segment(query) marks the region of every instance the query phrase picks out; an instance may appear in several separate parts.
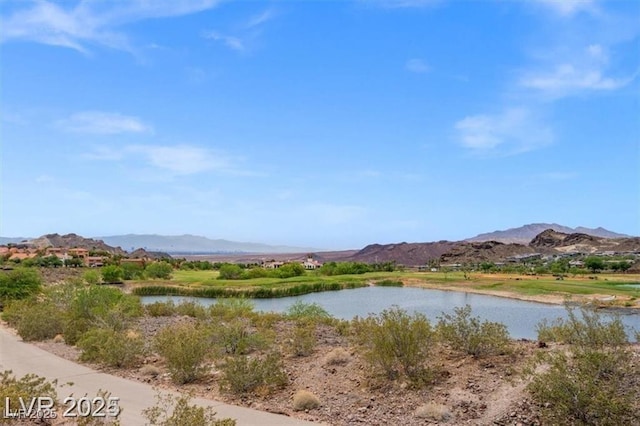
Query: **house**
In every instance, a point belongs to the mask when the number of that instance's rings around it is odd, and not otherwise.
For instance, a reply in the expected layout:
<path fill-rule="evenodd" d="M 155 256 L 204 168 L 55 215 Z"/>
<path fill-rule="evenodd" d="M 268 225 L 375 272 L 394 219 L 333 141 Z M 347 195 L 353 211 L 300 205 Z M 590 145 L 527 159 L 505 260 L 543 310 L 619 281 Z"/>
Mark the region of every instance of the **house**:
<path fill-rule="evenodd" d="M 83 260 L 85 260 L 85 264 L 90 267 L 102 267 L 104 264 L 104 258 L 101 256 L 88 256 Z"/>
<path fill-rule="evenodd" d="M 277 269 L 281 267 L 281 266 L 285 264 L 285 262 L 278 261 L 272 260 L 273 261 L 268 261 L 263 264 L 263 267 L 266 269 Z"/>
<path fill-rule="evenodd" d="M 323 264 L 320 262 L 315 260 L 310 256 L 308 256 L 306 260 L 302 262 L 303 267 L 307 270 L 314 270 L 320 268 Z"/>

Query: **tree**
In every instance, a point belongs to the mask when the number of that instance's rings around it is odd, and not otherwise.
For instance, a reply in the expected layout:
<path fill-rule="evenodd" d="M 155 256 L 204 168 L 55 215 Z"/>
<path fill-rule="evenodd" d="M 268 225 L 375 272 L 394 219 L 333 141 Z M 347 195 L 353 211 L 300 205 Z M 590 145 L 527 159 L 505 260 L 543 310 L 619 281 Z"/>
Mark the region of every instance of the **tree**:
<path fill-rule="evenodd" d="M 162 261 L 158 262 L 154 262 L 150 264 L 145 268 L 145 272 L 148 278 L 155 279 L 170 279 L 173 271 L 173 267 L 169 263 Z"/>
<path fill-rule="evenodd" d="M 584 259 L 584 263 L 585 267 L 589 269 L 594 273 L 598 271 L 603 270 L 605 267 L 605 263 L 603 259 L 599 257 L 595 256 L 590 256 Z"/>
<path fill-rule="evenodd" d="M 243 270 L 240 266 L 236 264 L 227 263 L 220 266 L 219 271 L 219 279 L 223 279 L 234 280 L 241 279 L 243 274 Z"/>

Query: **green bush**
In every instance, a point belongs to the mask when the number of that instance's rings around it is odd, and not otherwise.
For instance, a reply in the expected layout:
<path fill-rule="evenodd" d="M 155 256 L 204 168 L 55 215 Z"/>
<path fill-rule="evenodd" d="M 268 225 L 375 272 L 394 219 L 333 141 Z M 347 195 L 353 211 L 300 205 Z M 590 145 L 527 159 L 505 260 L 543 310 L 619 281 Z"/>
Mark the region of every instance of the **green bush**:
<path fill-rule="evenodd" d="M 63 333 L 66 342 L 72 345 L 76 344 L 80 337 L 91 328 L 109 328 L 116 331 L 128 328 L 131 319 L 141 315 L 143 311 L 140 301 L 136 296 L 126 295 L 116 288 L 91 285 L 76 290 L 70 303 Z"/>
<path fill-rule="evenodd" d="M 199 303 L 192 301 L 184 301 L 174 306 L 176 314 L 181 315 L 189 316 L 195 318 L 204 319 L 207 315 L 207 309 Z"/>
<path fill-rule="evenodd" d="M 147 314 L 153 317 L 168 316 L 173 316 L 176 312 L 176 307 L 173 301 L 170 300 L 165 302 L 160 301 L 149 304 L 148 303 L 145 307 Z"/>
<path fill-rule="evenodd" d="M 122 282 L 124 276 L 124 272 L 122 268 L 118 266 L 114 265 L 109 265 L 103 267 L 101 271 L 102 277 L 102 281 L 106 283 L 118 283 Z"/>
<path fill-rule="evenodd" d="M 306 303 L 301 300 L 297 301 L 288 308 L 286 312 L 286 316 L 293 319 L 314 318 L 330 318 L 331 316 L 322 306 L 316 303 Z"/>
<path fill-rule="evenodd" d="M 115 331 L 111 329 L 105 329 L 93 328 L 86 332 L 78 342 L 78 346 L 82 351 L 80 359 L 84 361 L 101 363 L 108 366 L 129 368 L 138 365 L 142 356 L 144 355 L 144 341 L 142 337 L 133 332 Z"/>
<path fill-rule="evenodd" d="M 156 397 L 157 402 L 155 406 L 143 410 L 143 414 L 149 422 L 149 426 L 236 426 L 236 421 L 230 418 L 220 419 L 215 418 L 215 413 L 211 407 L 203 407 L 190 404 L 190 395 L 182 395 L 174 397 L 169 394 L 164 395 L 158 394 Z"/>
<path fill-rule="evenodd" d="M 541 374 L 534 375 L 528 389 L 534 399 L 540 406 L 544 422 L 549 424 L 616 425 L 640 424 L 640 408 L 637 403 L 637 396 L 640 392 L 640 385 L 637 379 L 640 375 L 637 363 L 632 363 L 630 354 L 626 349 L 620 347 L 607 350 L 588 348 L 576 348 L 571 353 L 561 352 L 547 354 L 542 359 L 548 368 Z"/>
<path fill-rule="evenodd" d="M 364 350 L 364 358 L 375 371 L 381 371 L 389 380 L 404 376 L 411 380 L 414 385 L 424 385 L 431 379 L 431 370 L 425 366 L 425 362 L 428 358 L 431 347 L 434 343 L 434 334 L 427 318 L 422 314 L 418 313 L 411 315 L 396 306 L 377 315 L 371 315 L 364 319 L 357 318 L 353 320 L 352 326 L 356 343 Z"/>
<path fill-rule="evenodd" d="M 218 348 L 221 355 L 235 355 L 246 354 L 256 349 L 265 347 L 267 342 L 264 336 L 253 329 L 252 328 L 249 320 L 245 318 L 239 317 L 226 322 L 216 323 L 212 326 L 211 334 L 214 345 Z"/>
<path fill-rule="evenodd" d="M 287 342 L 288 344 L 289 350 L 293 355 L 302 357 L 311 355 L 313 352 L 317 342 L 315 334 L 316 329 L 315 324 L 302 321 L 297 321 Z"/>
<path fill-rule="evenodd" d="M 279 354 L 272 353 L 264 358 L 250 358 L 246 356 L 238 356 L 229 358 L 221 367 L 222 375 L 220 387 L 224 391 L 239 395 L 250 392 L 258 392 L 262 394 L 266 394 L 280 388 L 284 387 L 288 382 L 288 378 L 282 367 Z"/>
<path fill-rule="evenodd" d="M 510 343 L 509 335 L 506 326 L 500 323 L 486 321 L 482 321 L 477 317 L 471 317 L 471 306 L 467 305 L 463 308 L 454 308 L 454 315 L 444 314 L 439 318 L 437 329 L 438 334 L 442 340 L 446 342 L 455 350 L 477 357 L 492 355 L 503 353 L 509 347 Z"/>
<path fill-rule="evenodd" d="M 18 268 L 10 271 L 0 271 L 0 303 L 7 300 L 22 299 L 26 298 L 39 292 L 42 286 L 42 280 L 38 271 L 30 268 Z"/>
<path fill-rule="evenodd" d="M 239 265 L 235 264 L 228 263 L 222 265 L 219 269 L 219 275 L 218 279 L 225 280 L 233 280 L 242 279 L 244 271 Z"/>
<path fill-rule="evenodd" d="M 101 274 L 96 270 L 92 269 L 87 271 L 83 274 L 83 280 L 84 280 L 86 284 L 93 285 L 97 285 L 101 283 Z"/>
<path fill-rule="evenodd" d="M 538 335 L 538 339 L 542 341 L 552 341 L 572 344 L 584 347 L 597 348 L 601 348 L 607 346 L 617 346 L 624 345 L 628 342 L 628 338 L 624 328 L 624 325 L 619 317 L 615 317 L 608 322 L 595 310 L 584 307 L 580 307 L 580 315 L 578 316 L 573 308 L 566 306 L 568 313 L 568 317 L 566 320 L 559 318 L 550 324 L 545 320 L 537 324 L 536 328 Z"/>
<path fill-rule="evenodd" d="M 22 316 L 16 325 L 16 330 L 23 340 L 28 341 L 39 341 L 52 338 L 64 331 L 64 314 L 51 303 L 41 302 L 35 305 L 30 306 L 25 310 Z"/>
<path fill-rule="evenodd" d="M 177 384 L 182 384 L 195 381 L 201 377 L 207 369 L 203 364 L 208 355 L 209 343 L 210 336 L 205 328 L 188 323 L 181 323 L 165 327 L 157 334 L 154 340 L 154 346 L 158 353 L 165 358 L 172 380 Z"/>
<path fill-rule="evenodd" d="M 123 280 L 129 280 L 142 279 L 144 276 L 144 268 L 141 264 L 128 262 L 123 262 L 121 266 L 123 273 Z"/>
<path fill-rule="evenodd" d="M 145 274 L 148 278 L 153 279 L 171 279 L 173 268 L 170 264 L 164 261 L 159 261 L 148 264 L 145 269 Z"/>
<path fill-rule="evenodd" d="M 223 298 L 217 300 L 217 302 L 209 307 L 209 315 L 214 318 L 232 319 L 239 317 L 248 317 L 254 312 L 254 305 L 251 300 L 244 298 Z"/>

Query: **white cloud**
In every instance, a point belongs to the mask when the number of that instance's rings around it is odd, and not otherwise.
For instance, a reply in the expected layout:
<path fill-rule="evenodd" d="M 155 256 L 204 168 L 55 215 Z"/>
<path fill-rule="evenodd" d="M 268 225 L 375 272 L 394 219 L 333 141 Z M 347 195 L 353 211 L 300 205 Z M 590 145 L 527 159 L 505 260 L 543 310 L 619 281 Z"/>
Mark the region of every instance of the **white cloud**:
<path fill-rule="evenodd" d="M 564 17 L 568 17 L 583 11 L 588 12 L 593 12 L 596 7 L 596 2 L 593 0 L 535 0 L 540 4 L 557 14 Z"/>
<path fill-rule="evenodd" d="M 244 51 L 245 47 L 244 43 L 240 38 L 233 36 L 224 35 L 219 33 L 215 31 L 210 31 L 203 33 L 203 38 L 209 39 L 223 43 L 227 47 L 233 50 L 240 51 Z"/>
<path fill-rule="evenodd" d="M 273 19 L 277 15 L 273 9 L 267 9 L 261 13 L 250 18 L 246 24 L 245 28 L 249 29 L 260 26 L 265 23 Z"/>
<path fill-rule="evenodd" d="M 142 133 L 147 133 L 153 131 L 152 127 L 141 121 L 138 117 L 122 115 L 123 114 L 97 111 L 85 111 L 72 114 L 69 118 L 56 122 L 59 126 L 68 131 L 80 133 L 103 134 Z"/>
<path fill-rule="evenodd" d="M 623 87 L 627 85 L 635 79 L 636 75 L 624 78 L 613 78 L 604 75 L 603 70 L 596 68 L 583 68 L 566 63 L 558 65 L 552 72 L 545 72 L 531 73 L 527 74 L 521 78 L 520 83 L 523 87 L 539 90 L 551 96 L 565 96 L 580 91 L 588 90 L 597 91 L 615 90 Z"/>
<path fill-rule="evenodd" d="M 31 3 L 14 2 L 2 12 L 3 29 L 0 41 L 7 41 L 13 39 L 34 41 L 40 43 L 74 49 L 84 53 L 89 53 L 88 45 L 95 44 L 123 50 L 131 50 L 125 33 L 117 31 L 118 27 L 128 23 L 148 19 L 186 15 L 212 8 L 218 4 L 220 0 L 201 0 L 155 1 L 142 0 L 98 2 L 79 1 L 75 2 L 54 2 L 43 0 Z"/>
<path fill-rule="evenodd" d="M 423 60 L 414 58 L 415 59 L 411 59 L 406 62 L 405 67 L 408 71 L 416 73 L 425 73 L 429 72 L 431 68 Z"/>
<path fill-rule="evenodd" d="M 476 153 L 487 154 L 512 155 L 537 149 L 552 143 L 554 138 L 552 130 L 537 119 L 527 108 L 510 108 L 499 114 L 489 115 L 475 115 L 466 117 L 456 123 L 454 127 L 458 134 L 459 142 L 462 146 Z"/>
<path fill-rule="evenodd" d="M 217 153 L 211 150 L 187 145 L 165 146 L 135 145 L 125 149 L 129 152 L 142 154 L 151 166 L 167 171 L 174 175 L 189 175 L 213 170 L 220 171 L 231 170 L 231 162 L 230 158 L 221 153 Z"/>

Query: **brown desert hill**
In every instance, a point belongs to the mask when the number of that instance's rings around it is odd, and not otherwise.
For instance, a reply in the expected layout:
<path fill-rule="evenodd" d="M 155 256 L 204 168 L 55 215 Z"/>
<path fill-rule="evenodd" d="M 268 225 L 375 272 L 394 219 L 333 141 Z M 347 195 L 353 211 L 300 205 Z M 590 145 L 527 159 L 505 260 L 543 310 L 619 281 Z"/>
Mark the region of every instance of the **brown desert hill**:
<path fill-rule="evenodd" d="M 390 262 L 394 261 L 398 264 L 409 266 L 426 265 L 430 260 L 437 259 L 443 254 L 449 251 L 459 243 L 447 241 L 438 241 L 440 242 L 416 243 L 403 243 L 381 245 L 379 244 L 372 244 L 365 247 L 350 257 L 343 260 L 370 263 L 375 263 Z"/>
<path fill-rule="evenodd" d="M 487 241 L 483 242 L 463 242 L 459 243 L 449 251 L 441 255 L 440 260 L 441 264 L 461 264 L 483 262 L 493 262 L 502 261 L 514 256 L 525 256 L 539 254 L 541 250 L 535 250 L 525 245 L 519 244 L 507 244 L 496 241 Z"/>
<path fill-rule="evenodd" d="M 123 255 L 127 253 L 119 247 L 113 247 L 100 240 L 85 238 L 74 233 L 63 235 L 55 234 L 47 234 L 35 239 L 28 241 L 28 244 L 40 249 L 49 247 L 70 249 L 68 248 L 82 248 L 90 250 L 95 250 L 108 252 L 114 254 Z"/>
<path fill-rule="evenodd" d="M 535 249 L 553 249 L 560 253 L 573 252 L 578 252 L 591 254 L 607 252 L 625 253 L 640 252 L 640 237 L 612 238 L 607 238 L 594 236 L 581 233 L 564 233 L 555 231 L 552 229 L 548 229 L 537 235 L 530 243 L 529 246 Z"/>

